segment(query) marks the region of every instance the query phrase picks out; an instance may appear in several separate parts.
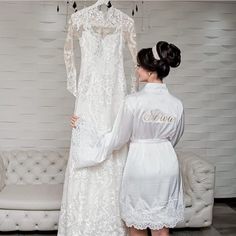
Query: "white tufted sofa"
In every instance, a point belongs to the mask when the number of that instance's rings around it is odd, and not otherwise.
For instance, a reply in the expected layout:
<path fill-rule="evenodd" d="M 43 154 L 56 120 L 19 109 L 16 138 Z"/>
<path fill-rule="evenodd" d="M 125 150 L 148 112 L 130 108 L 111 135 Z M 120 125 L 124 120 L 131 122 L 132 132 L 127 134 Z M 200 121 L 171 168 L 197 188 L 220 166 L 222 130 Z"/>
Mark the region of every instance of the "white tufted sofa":
<path fill-rule="evenodd" d="M 62 194 L 64 177 L 65 170 L 67 162 L 68 154 L 67 152 L 41 151 L 8 151 L 0 153 L 0 231 L 9 231 L 20 230 L 24 231 L 41 230 L 57 230 L 58 219 L 59 215 Z"/>
<path fill-rule="evenodd" d="M 43 230 L 57 230 L 58 219 L 62 194 L 65 169 L 69 152 L 37 151 L 9 151 L 0 153 L 0 231 L 11 231 L 20 230 L 24 231 Z M 176 228 L 185 227 L 205 227 L 211 225 L 212 221 L 212 212 L 214 200 L 214 176 L 215 168 L 210 164 L 202 160 L 197 156 L 191 153 L 185 153 L 177 152 L 182 174 L 184 187 L 185 211 L 185 222 L 177 224 Z"/>
<path fill-rule="evenodd" d="M 213 209 L 214 199 L 215 175 L 215 166 L 203 160 L 196 155 L 192 153 L 182 152 L 177 152 L 177 153 L 182 175 L 183 183 L 184 194 L 185 208 L 185 222 L 177 224 L 176 228 L 185 227 L 206 227 L 212 224 Z"/>

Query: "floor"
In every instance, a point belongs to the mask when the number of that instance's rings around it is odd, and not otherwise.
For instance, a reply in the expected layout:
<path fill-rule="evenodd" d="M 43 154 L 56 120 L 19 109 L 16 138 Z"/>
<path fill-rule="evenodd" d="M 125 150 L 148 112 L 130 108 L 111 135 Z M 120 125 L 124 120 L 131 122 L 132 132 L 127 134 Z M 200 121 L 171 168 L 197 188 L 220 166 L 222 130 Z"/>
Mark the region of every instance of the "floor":
<path fill-rule="evenodd" d="M 232 202 L 224 202 L 218 201 L 220 202 L 215 202 L 214 206 L 213 219 L 213 223 L 211 227 L 205 228 L 190 229 L 184 228 L 186 229 L 172 229 L 170 233 L 171 236 L 236 236 L 236 201 Z M 0 232 L 0 236 L 52 236 L 56 236 L 57 232 L 56 231 L 50 232 L 18 232 L 14 231 L 16 232 Z"/>

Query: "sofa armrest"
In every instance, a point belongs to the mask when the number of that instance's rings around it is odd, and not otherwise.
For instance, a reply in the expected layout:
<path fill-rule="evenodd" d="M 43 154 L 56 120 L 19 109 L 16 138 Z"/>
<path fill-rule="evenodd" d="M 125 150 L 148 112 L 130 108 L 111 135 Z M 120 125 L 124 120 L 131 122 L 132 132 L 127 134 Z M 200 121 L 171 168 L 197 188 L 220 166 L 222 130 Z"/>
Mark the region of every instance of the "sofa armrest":
<path fill-rule="evenodd" d="M 181 173 L 183 181 L 183 186 L 184 192 L 192 198 L 194 202 L 198 201 L 202 201 L 206 207 L 208 205 L 213 205 L 214 199 L 215 176 L 215 167 L 211 164 L 192 153 L 177 152 L 178 159 L 180 164 Z"/>
<path fill-rule="evenodd" d="M 5 172 L 5 168 L 2 157 L 0 155 L 0 192 L 2 190 L 5 185 L 5 179 L 6 173 Z"/>

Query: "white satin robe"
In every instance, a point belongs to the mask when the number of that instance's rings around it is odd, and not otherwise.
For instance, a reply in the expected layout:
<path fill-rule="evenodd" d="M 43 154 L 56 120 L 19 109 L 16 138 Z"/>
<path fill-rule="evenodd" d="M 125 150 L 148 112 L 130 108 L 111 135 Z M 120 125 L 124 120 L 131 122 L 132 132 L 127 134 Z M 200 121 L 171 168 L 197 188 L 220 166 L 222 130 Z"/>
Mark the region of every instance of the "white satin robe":
<path fill-rule="evenodd" d="M 173 228 L 176 224 L 184 219 L 184 205 L 182 181 L 178 160 L 173 147 L 177 144 L 184 131 L 184 111 L 182 103 L 179 99 L 169 93 L 166 84 L 154 83 L 148 83 L 140 92 L 127 96 L 118 114 L 112 131 L 96 141 L 98 137 L 90 124 L 84 135 L 85 140 L 88 133 L 93 137 L 93 142 L 90 141 L 90 149 L 86 148 L 88 158 L 83 158 L 78 157 L 77 163 L 79 168 L 97 165 L 104 161 L 104 157 L 108 158 L 113 151 L 119 149 L 125 144 L 130 142 L 128 155 L 124 170 L 120 195 L 120 201 L 121 217 L 125 222 L 128 227 L 133 226 L 138 229 L 145 229 L 148 227 L 152 229 L 160 229 L 164 227 Z"/>

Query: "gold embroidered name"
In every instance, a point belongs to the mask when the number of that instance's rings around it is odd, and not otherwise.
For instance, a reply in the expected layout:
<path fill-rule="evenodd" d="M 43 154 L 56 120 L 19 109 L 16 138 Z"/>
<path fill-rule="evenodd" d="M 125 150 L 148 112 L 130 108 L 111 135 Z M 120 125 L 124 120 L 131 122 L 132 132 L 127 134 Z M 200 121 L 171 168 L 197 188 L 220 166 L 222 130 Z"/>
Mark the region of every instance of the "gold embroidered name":
<path fill-rule="evenodd" d="M 158 110 L 153 110 L 145 112 L 142 117 L 143 122 L 160 123 L 170 123 L 174 121 L 175 121 L 176 118 L 173 116 L 166 114 L 161 111 L 157 109 Z"/>

